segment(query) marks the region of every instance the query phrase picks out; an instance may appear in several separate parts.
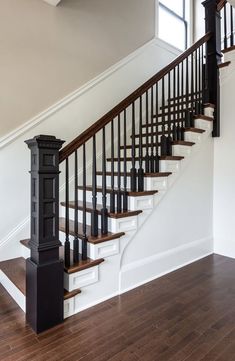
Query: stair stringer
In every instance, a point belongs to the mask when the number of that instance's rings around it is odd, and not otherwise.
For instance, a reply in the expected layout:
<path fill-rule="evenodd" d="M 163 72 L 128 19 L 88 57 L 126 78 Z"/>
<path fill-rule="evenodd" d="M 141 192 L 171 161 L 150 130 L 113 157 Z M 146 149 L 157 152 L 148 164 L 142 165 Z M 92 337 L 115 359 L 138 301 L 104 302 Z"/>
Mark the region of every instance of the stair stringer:
<path fill-rule="evenodd" d="M 121 258 L 119 278 L 119 295 L 161 276 L 195 261 L 208 255 L 213 253 L 213 236 L 204 238 L 190 243 L 190 245 L 183 245 L 178 247 L 152 256 L 148 258 L 133 262 L 133 264 L 124 264 L 124 258 L 129 247 L 134 244 L 135 237 L 136 233 L 125 245 L 121 250 L 122 253 Z M 211 134 L 212 124 L 202 136 L 201 142 L 194 145 L 190 156 L 181 161 L 180 171 L 170 176 L 171 178 L 167 190 L 159 193 L 154 196 L 155 202 L 155 206 L 149 215 L 153 214 L 156 209 L 157 208 L 173 186 L 181 177 L 189 166 L 192 160 L 201 152 L 203 152 L 204 148 L 208 145 L 208 137 L 212 142 Z M 159 262 L 160 259 L 164 259 L 164 263 L 167 265 L 167 269 L 159 267 L 154 275 L 147 277 L 143 280 L 137 280 L 130 286 L 126 286 L 125 279 L 125 275 L 129 270 L 133 271 L 134 268 L 140 266 L 147 267 L 151 261 Z M 179 261 L 176 265 L 173 261 L 172 265 L 166 262 L 166 258 L 168 255 L 175 257 L 177 253 L 182 254 L 187 251 L 188 248 L 200 245 L 202 249 L 202 254 L 191 259 L 184 259 L 184 257 L 179 258 Z M 138 228 L 138 232 L 145 226 L 149 217 Z M 204 247 L 204 243 L 207 243 L 206 247 Z M 169 258 L 172 262 L 172 257 Z"/>
<path fill-rule="evenodd" d="M 208 138 L 211 137 L 212 122 L 197 119 L 197 126 L 206 129 L 206 132 L 200 136 L 197 140 L 201 139 L 192 148 L 191 154 L 181 161 L 179 172 L 169 175 L 168 186 L 165 190 L 161 191 L 154 196 L 147 196 L 146 198 L 153 198 L 152 206 L 148 209 L 144 210 L 142 214 L 136 216 L 136 228 L 131 225 L 134 219 L 126 220 L 125 229 L 122 228 L 118 231 L 125 231 L 125 235 L 119 239 L 119 253 L 105 257 L 102 257 L 106 260 L 98 267 L 98 277 L 97 282 L 79 287 L 82 291 L 80 295 L 76 296 L 71 301 L 73 309 L 70 313 L 70 315 L 79 312 L 102 302 L 113 297 L 128 291 L 128 289 L 124 287 L 124 280 L 125 274 L 123 271 L 125 268 L 123 262 L 126 251 L 130 245 L 134 243 L 135 238 L 137 234 L 147 222 L 150 216 L 165 197 L 166 193 L 172 188 L 175 183 L 183 174 L 189 165 L 192 159 L 201 151 L 203 151 L 203 144 L 207 143 Z M 132 288 L 136 287 L 142 282 L 138 282 Z M 128 220 L 130 223 L 130 230 L 128 230 Z M 89 245 L 89 255 L 91 251 L 90 249 L 91 245 Z M 140 199 L 144 197 L 136 197 Z M 71 238 L 71 245 L 72 243 L 72 236 Z M 154 277 L 155 279 L 159 274 Z M 93 244 L 92 247 L 96 247 Z"/>

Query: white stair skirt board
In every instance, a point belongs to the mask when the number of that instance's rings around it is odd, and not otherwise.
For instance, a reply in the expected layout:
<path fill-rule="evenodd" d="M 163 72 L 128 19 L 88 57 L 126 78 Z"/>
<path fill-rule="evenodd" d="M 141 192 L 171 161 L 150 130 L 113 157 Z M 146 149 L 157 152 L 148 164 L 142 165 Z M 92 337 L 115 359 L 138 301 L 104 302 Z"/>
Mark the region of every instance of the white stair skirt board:
<path fill-rule="evenodd" d="M 198 120 L 202 129 L 207 130 L 196 139 L 196 144 L 190 148 L 190 152 L 183 161 L 161 161 L 166 168 L 170 165 L 175 171 L 171 176 L 162 178 L 146 179 L 147 183 L 152 182 L 151 186 L 155 186 L 154 182 L 159 182 L 163 189 L 153 196 L 149 197 L 138 197 L 137 202 L 141 202 L 140 209 L 145 208 L 144 212 L 137 216 L 117 219 L 109 218 L 109 229 L 115 232 L 125 231 L 125 236 L 119 239 L 95 246 L 89 244 L 88 251 L 91 258 L 96 259 L 101 257 L 105 259 L 103 263 L 97 266 L 69 275 L 65 273 L 65 288 L 70 291 L 75 289 L 80 288 L 82 293 L 70 299 L 65 301 L 65 317 L 68 317 L 78 312 L 131 289 L 160 276 L 212 253 L 213 247 L 211 238 L 195 241 L 186 245 L 180 246 L 170 250 L 121 267 L 122 258 L 127 246 L 135 240 L 135 236 L 145 222 L 156 206 L 158 206 L 168 192 L 165 191 L 170 189 L 189 164 L 193 156 L 200 150 L 203 143 L 211 136 L 212 126 L 212 122 L 202 120 Z M 74 216 L 74 212 L 71 208 L 70 213 L 70 219 L 72 220 Z M 63 242 L 64 233 L 60 233 L 61 242 Z M 64 213 L 64 207 L 60 208 Z M 72 244 L 73 237 L 70 238 Z"/>
<path fill-rule="evenodd" d="M 24 294 L 19 290 L 5 274 L 0 269 L 0 283 L 7 291 L 11 296 L 24 312 L 26 311 L 26 302 Z"/>
<path fill-rule="evenodd" d="M 212 237 L 200 240 L 181 246 L 170 250 L 133 263 L 123 267 L 120 273 L 120 293 L 123 293 L 164 275 L 180 268 L 198 260 L 207 256 L 213 253 L 213 238 Z"/>

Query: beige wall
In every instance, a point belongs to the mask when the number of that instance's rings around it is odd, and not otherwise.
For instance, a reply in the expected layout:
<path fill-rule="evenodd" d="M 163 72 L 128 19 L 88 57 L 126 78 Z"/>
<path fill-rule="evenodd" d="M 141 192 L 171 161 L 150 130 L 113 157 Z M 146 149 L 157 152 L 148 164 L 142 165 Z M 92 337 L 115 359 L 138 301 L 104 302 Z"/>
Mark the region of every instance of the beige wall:
<path fill-rule="evenodd" d="M 0 0 L 0 122 L 0 137 L 8 133 L 71 92 L 79 87 L 154 37 L 154 0 L 63 0 L 59 6 L 53 7 L 39 0 Z"/>

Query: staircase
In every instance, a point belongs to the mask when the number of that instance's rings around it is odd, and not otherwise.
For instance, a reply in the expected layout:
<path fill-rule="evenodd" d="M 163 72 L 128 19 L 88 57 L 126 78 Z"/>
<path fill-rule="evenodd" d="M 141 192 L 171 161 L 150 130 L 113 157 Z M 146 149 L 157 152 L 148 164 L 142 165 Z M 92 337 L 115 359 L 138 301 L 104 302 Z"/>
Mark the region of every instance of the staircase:
<path fill-rule="evenodd" d="M 61 150 L 63 142 L 51 136 L 39 136 L 27 141 L 31 154 L 31 239 L 21 240 L 22 255 L 18 258 L 0 262 L 0 281 L 26 314 L 27 320 L 36 332 L 40 332 L 61 322 L 66 318 L 88 307 L 120 294 L 120 272 L 124 250 L 133 239 L 140 228 L 164 197 L 190 161 L 193 153 L 197 152 L 209 136 L 219 136 L 219 92 L 210 90 L 218 79 L 218 64 L 213 68 L 212 54 L 216 60 L 217 52 L 213 38 L 213 33 L 209 31 L 206 35 L 166 67 L 160 71 L 103 117 Z M 63 197 L 59 199 L 59 179 L 64 191 Z M 210 52 L 214 45 L 214 53 Z"/>

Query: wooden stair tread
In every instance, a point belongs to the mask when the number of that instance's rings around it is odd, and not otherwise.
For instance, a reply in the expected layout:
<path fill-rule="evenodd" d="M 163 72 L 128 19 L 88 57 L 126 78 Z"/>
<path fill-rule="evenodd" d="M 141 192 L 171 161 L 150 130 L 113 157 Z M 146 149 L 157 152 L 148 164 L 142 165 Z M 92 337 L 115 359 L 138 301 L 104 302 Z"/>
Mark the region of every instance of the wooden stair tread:
<path fill-rule="evenodd" d="M 86 260 L 82 260 L 80 254 L 79 261 L 75 263 L 73 261 L 73 250 L 71 250 L 70 253 L 70 267 L 64 267 L 65 272 L 66 272 L 69 274 L 75 273 L 89 268 L 94 267 L 104 262 L 104 260 L 103 258 L 95 260 L 88 258 Z M 65 247 L 60 247 L 63 248 Z"/>
<path fill-rule="evenodd" d="M 212 121 L 215 119 L 212 117 L 210 117 L 203 114 L 198 114 L 200 115 L 194 115 L 193 118 L 196 119 L 202 119 L 210 121 Z M 159 123 L 154 122 L 152 125 L 151 122 L 147 124 L 142 124 L 142 128 L 151 128 L 152 126 L 154 127 L 163 125 L 165 124 L 162 122 L 157 122 Z M 178 120 L 177 118 L 177 121 L 173 120 L 170 121 L 171 125 L 172 124 L 180 122 L 185 121 L 185 119 L 181 118 Z M 214 105 L 209 103 L 208 103 L 206 104 L 205 105 L 205 109 L 206 107 L 210 107 L 214 108 Z M 167 125 L 170 123 L 167 121 L 165 123 Z M 160 132 L 159 133 L 160 135 Z M 162 132 L 161 133 L 162 135 Z"/>
<path fill-rule="evenodd" d="M 64 267 L 64 270 L 69 274 L 84 270 L 95 266 L 100 264 L 100 263 L 104 262 L 104 259 L 103 258 L 95 260 L 93 260 L 89 258 L 86 259 L 88 260 L 82 260 L 80 254 L 79 262 L 75 263 L 73 261 L 73 251 L 74 250 L 70 249 L 70 259 L 71 264 L 69 268 Z M 59 253 L 60 259 L 64 259 L 64 246 L 61 246 L 59 249 Z M 28 248 L 29 248 L 28 241 L 29 243 L 29 239 L 27 240 L 20 241 L 22 244 Z M 23 258 L 22 259 L 25 261 Z"/>
<path fill-rule="evenodd" d="M 98 244 L 112 240 L 117 239 L 125 235 L 125 233 L 124 232 L 114 233 L 108 232 L 106 235 L 102 235 L 100 229 L 97 237 L 95 237 L 91 236 L 91 226 L 87 226 L 87 232 L 88 242 L 92 244 Z M 75 232 L 74 231 L 75 227 L 75 223 L 72 219 L 69 222 L 69 234 L 73 236 L 75 236 Z M 59 221 L 59 227 L 60 231 L 65 233 L 65 218 L 60 218 Z M 83 233 L 83 225 L 80 223 L 78 223 L 78 234 L 80 238 L 82 237 Z"/>
<path fill-rule="evenodd" d="M 199 115 L 193 118 L 196 119 L 201 119 L 211 122 L 215 121 L 214 120 L 214 118 L 212 117 L 207 116 L 203 114 L 201 114 Z M 208 107 L 211 107 L 211 104 L 208 103 Z"/>
<path fill-rule="evenodd" d="M 180 109 L 179 112 L 177 108 L 177 110 L 171 110 L 170 112 L 168 111 L 162 112 L 164 113 L 153 114 L 153 118 L 162 118 L 163 116 L 167 117 L 170 113 L 170 115 L 178 114 L 178 113 L 180 114 L 185 111 L 188 110 L 193 112 L 194 111 L 194 107 L 193 109 L 191 106 L 186 108 Z M 168 109 L 168 107 L 165 108 Z M 167 124 L 167 121 L 166 122 Z"/>
<path fill-rule="evenodd" d="M 218 65 L 219 70 L 220 69 L 228 66 L 231 64 L 231 61 L 228 61 L 224 62 Z"/>
<path fill-rule="evenodd" d="M 144 173 L 144 177 L 167 177 L 171 175 L 173 173 L 169 172 L 159 172 L 157 173 Z M 100 176 L 102 176 L 103 172 L 101 171 L 97 171 L 96 174 Z M 113 174 L 110 172 L 106 172 L 106 176 L 110 176 Z M 131 175 L 131 173 L 129 172 L 127 172 L 127 177 L 130 177 Z M 114 172 L 114 176 L 118 176 L 118 172 Z M 121 176 L 124 176 L 124 172 L 120 172 Z"/>
<path fill-rule="evenodd" d="M 206 131 L 202 129 L 189 127 L 190 128 L 185 128 L 185 132 L 189 132 L 200 133 L 201 134 L 205 132 Z"/>
<path fill-rule="evenodd" d="M 107 207 L 108 211 L 108 217 L 117 219 L 122 218 L 124 218 L 138 215 L 143 212 L 142 211 L 142 210 L 131 211 L 127 211 L 118 213 L 117 212 L 113 213 L 110 212 L 109 207 Z M 86 211 L 90 213 L 92 212 L 93 208 L 93 207 L 91 202 L 86 202 Z M 80 201 L 78 203 L 78 210 L 82 211 L 83 209 L 83 203 L 84 202 Z M 69 208 L 71 208 L 75 209 L 75 203 L 74 201 L 70 201 L 69 204 Z M 98 204 L 97 203 L 97 208 L 98 214 L 101 214 L 102 205 Z M 61 202 L 61 205 L 65 207 L 66 205 L 66 203 L 65 202 Z"/>
<path fill-rule="evenodd" d="M 174 97 L 168 98 L 168 101 L 172 101 L 185 98 L 188 96 L 186 94 L 182 94 L 184 95 Z M 193 96 L 194 97 L 197 95 L 201 95 L 202 93 L 202 91 L 198 91 L 200 92 L 189 93 L 189 95 L 188 93 L 189 99 Z"/>
<path fill-rule="evenodd" d="M 174 160 L 176 161 L 184 159 L 184 157 L 182 156 L 160 156 L 159 159 L 162 160 Z M 126 160 L 130 162 L 131 162 L 133 158 L 131 157 L 126 157 Z M 107 161 L 110 162 L 112 161 L 112 158 L 107 158 Z M 113 161 L 116 162 L 118 161 L 118 158 L 114 158 Z M 124 161 L 124 158 L 120 158 L 120 161 Z M 140 158 L 136 158 L 135 161 L 138 161 L 139 159 Z M 143 162 L 145 158 L 146 157 L 143 157 Z"/>
<path fill-rule="evenodd" d="M 23 257 L 19 257 L 19 258 L 12 259 L 0 262 L 0 269 L 9 279 L 20 291 L 22 293 L 26 296 L 26 263 L 24 258 Z"/>
<path fill-rule="evenodd" d="M 0 268 L 2 271 L 18 289 L 22 292 L 25 297 L 26 293 L 26 262 L 24 258 L 20 257 L 18 258 L 17 258 L 0 262 Z M 81 289 L 78 289 L 71 292 L 64 290 L 64 300 L 69 299 L 81 293 Z M 21 243 L 27 246 L 27 241 L 29 240 L 25 240 L 21 241 Z"/>
<path fill-rule="evenodd" d="M 71 291 L 70 292 L 64 289 L 64 300 L 67 300 L 74 297 L 75 296 L 81 293 L 81 291 L 82 290 L 78 289 Z"/>
<path fill-rule="evenodd" d="M 133 192 L 129 190 L 127 190 L 127 195 L 130 196 L 134 197 L 141 196 L 148 196 L 153 195 L 159 192 L 157 191 L 159 190 L 153 190 L 138 192 Z M 85 187 L 87 191 L 92 191 L 92 187 L 93 186 L 89 185 Z M 97 192 L 102 193 L 102 187 L 97 187 L 96 190 Z M 111 193 L 112 191 L 113 190 L 109 187 L 106 188 L 107 193 Z M 85 188 L 82 186 L 78 186 L 79 191 L 80 190 L 82 190 Z M 116 192 L 119 190 L 116 188 L 114 188 L 114 191 Z"/>
<path fill-rule="evenodd" d="M 158 132 L 154 131 L 156 132 L 143 133 L 142 135 L 142 138 L 149 137 L 151 137 L 151 135 L 155 136 L 158 135 L 158 136 L 162 135 L 163 133 L 162 131 Z M 206 131 L 205 130 L 193 127 L 189 127 L 191 128 L 184 128 L 184 131 L 198 132 L 202 133 Z M 140 134 L 136 134 L 135 137 L 135 138 L 139 138 L 140 136 Z M 165 130 L 164 134 L 167 135 L 168 135 L 168 132 L 166 131 Z M 172 134 L 172 131 L 169 133 Z M 133 137 L 131 136 L 130 136 L 131 138 Z"/>
<path fill-rule="evenodd" d="M 215 107 L 215 105 L 211 103 L 206 103 L 202 106 L 205 108 L 208 108 L 209 107 L 214 109 Z M 200 116 L 202 116 L 201 114 Z"/>
<path fill-rule="evenodd" d="M 172 144 L 175 145 L 192 146 L 196 144 L 194 142 L 186 141 L 173 141 Z M 143 149 L 144 148 L 148 147 L 151 148 L 151 145 L 149 144 L 144 144 L 146 143 L 142 144 Z M 128 145 L 127 144 L 126 149 L 132 149 L 132 145 Z M 141 146 L 138 144 L 134 146 L 136 147 L 134 148 L 138 148 Z M 158 144 L 154 143 L 153 145 L 154 147 Z M 124 149 L 124 146 L 119 147 L 122 149 Z M 159 141 L 158 145 L 159 147 L 161 143 Z"/>
<path fill-rule="evenodd" d="M 227 53 L 231 51 L 235 50 L 235 45 L 234 45 L 232 46 L 231 46 L 223 50 L 222 51 L 223 54 Z"/>
<path fill-rule="evenodd" d="M 175 103 L 171 103 L 171 100 L 169 105 L 169 103 L 165 105 L 160 107 L 161 111 L 163 109 L 168 109 L 170 106 L 171 108 L 175 106 L 176 107 L 182 106 L 183 105 L 187 105 L 189 103 L 191 104 L 197 102 L 199 102 L 203 99 L 201 98 L 196 98 L 198 99 L 193 98 L 192 101 L 190 97 L 189 101 L 185 100 L 176 101 Z M 183 109 L 183 110 L 187 110 L 189 108 L 187 108 Z M 203 107 L 205 107 L 205 104 L 202 104 Z M 182 112 L 182 108 L 181 110 Z"/>

